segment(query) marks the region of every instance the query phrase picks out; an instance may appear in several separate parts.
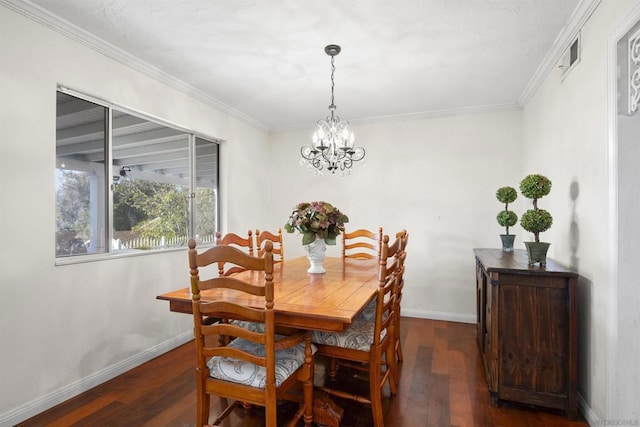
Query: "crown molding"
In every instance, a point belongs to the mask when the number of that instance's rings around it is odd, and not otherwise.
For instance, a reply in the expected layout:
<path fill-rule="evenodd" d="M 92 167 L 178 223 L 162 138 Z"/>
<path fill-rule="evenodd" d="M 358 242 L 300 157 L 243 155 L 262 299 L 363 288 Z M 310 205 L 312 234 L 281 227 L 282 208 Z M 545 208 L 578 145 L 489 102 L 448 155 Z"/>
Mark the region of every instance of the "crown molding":
<path fill-rule="evenodd" d="M 518 103 L 510 103 L 508 104 L 503 104 L 487 105 L 429 111 L 392 115 L 376 116 L 349 120 L 350 125 L 357 125 L 378 124 L 405 121 L 413 121 L 455 116 L 481 114 L 505 111 L 517 111 L 522 109 Z M 271 134 L 311 129 L 309 124 L 301 124 L 299 125 L 276 127 L 271 130 Z"/>
<path fill-rule="evenodd" d="M 504 111 L 521 110 L 520 106 L 515 103 L 509 103 L 507 104 L 498 104 L 474 106 L 448 109 L 443 109 L 395 115 L 389 115 L 350 120 L 351 124 L 370 124 L 390 122 L 401 121 L 408 121 L 429 119 L 447 117 L 453 116 L 481 114 Z"/>
<path fill-rule="evenodd" d="M 1 5 L 41 24 L 110 58 L 146 75 L 215 109 L 260 130 L 267 131 L 269 130 L 267 125 L 211 96 L 207 95 L 188 84 L 111 44 L 99 38 L 85 30 L 65 20 L 26 0 L 0 0 Z"/>
<path fill-rule="evenodd" d="M 587 21 L 601 2 L 603 0 L 581 0 L 569 19 L 567 23 L 556 38 L 551 48 L 538 67 L 521 94 L 518 100 L 518 104 L 523 108 L 530 101 L 549 74 L 559 61 L 561 57 Z"/>

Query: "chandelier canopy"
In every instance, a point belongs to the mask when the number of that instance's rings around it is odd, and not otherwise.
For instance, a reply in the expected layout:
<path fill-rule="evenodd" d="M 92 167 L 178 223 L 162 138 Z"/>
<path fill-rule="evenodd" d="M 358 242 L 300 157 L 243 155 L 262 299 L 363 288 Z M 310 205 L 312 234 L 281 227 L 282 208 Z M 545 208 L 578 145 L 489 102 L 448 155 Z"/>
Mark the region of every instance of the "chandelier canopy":
<path fill-rule="evenodd" d="M 334 174 L 339 169 L 343 175 L 350 174 L 353 163 L 362 160 L 365 156 L 364 148 L 354 146 L 355 137 L 349 126 L 348 121 L 343 121 L 335 114 L 336 106 L 334 102 L 334 90 L 335 84 L 334 79 L 335 69 L 334 60 L 341 50 L 340 46 L 331 44 L 325 47 L 325 53 L 331 57 L 331 103 L 329 107 L 330 114 L 324 119 L 319 120 L 312 138 L 312 144 L 301 146 L 301 164 L 308 164 L 309 169 L 315 168 L 315 173 L 320 174 L 325 167 Z"/>

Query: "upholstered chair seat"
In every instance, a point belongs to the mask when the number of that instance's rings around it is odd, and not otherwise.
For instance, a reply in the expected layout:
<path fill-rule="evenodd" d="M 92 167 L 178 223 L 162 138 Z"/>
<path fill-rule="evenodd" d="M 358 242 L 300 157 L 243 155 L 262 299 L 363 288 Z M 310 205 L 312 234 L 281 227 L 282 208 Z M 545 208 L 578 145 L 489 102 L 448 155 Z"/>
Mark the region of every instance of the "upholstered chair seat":
<path fill-rule="evenodd" d="M 207 363 L 210 377 L 226 381 L 247 385 L 258 388 L 265 388 L 266 372 L 265 367 L 256 365 L 252 363 L 230 357 L 214 356 Z M 275 363 L 276 387 L 280 386 L 283 382 L 303 366 L 305 359 L 305 343 L 300 343 L 295 346 L 275 351 Z M 264 345 L 249 341 L 238 337 L 227 346 L 231 348 L 235 348 L 260 357 L 265 357 L 265 349 Z M 315 353 L 316 347 L 312 345 L 312 352 Z M 260 325 L 252 322 L 244 322 L 249 324 Z M 283 337 L 276 335 L 276 340 Z"/>
<path fill-rule="evenodd" d="M 374 341 L 374 335 L 375 323 L 364 319 L 356 319 L 353 323 L 342 332 L 335 332 L 313 331 L 312 336 L 312 343 L 335 346 L 345 348 L 363 351 L 369 351 Z M 381 341 L 386 335 L 386 330 L 382 330 L 381 335 Z"/>

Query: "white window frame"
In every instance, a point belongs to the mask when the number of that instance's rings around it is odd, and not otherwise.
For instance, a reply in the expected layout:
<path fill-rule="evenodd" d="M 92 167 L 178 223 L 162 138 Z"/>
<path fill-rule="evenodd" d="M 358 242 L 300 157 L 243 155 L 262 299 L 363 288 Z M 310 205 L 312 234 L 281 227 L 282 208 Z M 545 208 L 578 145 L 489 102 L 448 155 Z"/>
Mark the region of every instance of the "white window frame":
<path fill-rule="evenodd" d="M 181 250 L 185 248 L 154 248 L 136 252 L 123 252 L 113 248 L 113 191 L 115 183 L 113 177 L 118 175 L 113 172 L 113 114 L 114 110 L 184 133 L 188 138 L 189 159 L 188 164 L 189 173 L 188 182 L 189 190 L 187 220 L 188 224 L 188 238 L 193 238 L 195 234 L 195 198 L 197 185 L 196 174 L 196 139 L 217 144 L 216 181 L 214 188 L 215 200 L 214 229 L 219 231 L 220 219 L 220 147 L 222 143 L 220 139 L 207 136 L 166 120 L 103 100 L 69 88 L 58 86 L 57 91 L 98 105 L 107 109 L 105 130 L 107 142 L 105 149 L 105 163 L 110 166 L 108 176 L 104 178 L 106 167 L 96 173 L 96 177 L 103 176 L 103 180 L 98 179 L 90 184 L 95 187 L 91 194 L 99 194 L 98 186 L 103 186 L 106 197 L 100 197 L 91 203 L 91 209 L 97 210 L 91 216 L 92 224 L 90 228 L 91 238 L 97 240 L 94 235 L 99 226 L 95 222 L 103 222 L 106 228 L 104 239 L 107 244 L 103 251 L 95 253 L 59 256 L 55 252 L 55 265 L 65 265 L 107 259 L 151 254 L 175 250 Z M 210 241 L 201 243 L 201 246 L 211 245 Z M 56 152 L 56 169 L 58 157 Z M 55 231 L 58 232 L 56 224 Z"/>

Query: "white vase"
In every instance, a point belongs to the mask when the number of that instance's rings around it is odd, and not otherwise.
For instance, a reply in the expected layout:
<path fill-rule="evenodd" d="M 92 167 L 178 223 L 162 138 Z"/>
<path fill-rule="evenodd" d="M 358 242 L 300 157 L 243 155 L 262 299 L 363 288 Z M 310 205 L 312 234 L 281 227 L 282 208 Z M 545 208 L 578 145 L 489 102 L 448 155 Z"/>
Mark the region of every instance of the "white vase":
<path fill-rule="evenodd" d="M 310 268 L 306 271 L 309 273 L 317 273 L 321 274 L 326 272 L 322 265 L 324 260 L 326 256 L 326 244 L 323 238 L 316 237 L 316 240 L 310 244 L 304 245 L 305 252 L 310 263 Z"/>

